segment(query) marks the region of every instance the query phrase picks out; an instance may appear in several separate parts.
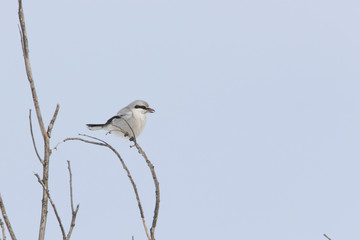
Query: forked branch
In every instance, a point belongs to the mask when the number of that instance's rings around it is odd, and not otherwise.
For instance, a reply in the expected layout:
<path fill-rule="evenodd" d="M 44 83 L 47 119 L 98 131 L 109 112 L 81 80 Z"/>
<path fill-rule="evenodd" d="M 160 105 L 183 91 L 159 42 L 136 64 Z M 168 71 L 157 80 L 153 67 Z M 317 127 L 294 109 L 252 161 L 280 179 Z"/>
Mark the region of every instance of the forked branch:
<path fill-rule="evenodd" d="M 53 116 L 47 129 L 47 131 L 45 127 L 41 112 L 37 94 L 34 81 L 30 62 L 29 51 L 29 47 L 26 28 L 23 8 L 22 4 L 22 0 L 18 0 L 19 7 L 18 10 L 18 14 L 20 26 L 20 29 L 19 29 L 26 72 L 27 76 L 30 86 L 33 101 L 41 133 L 43 138 L 44 146 L 44 156 L 41 158 L 37 150 L 33 134 L 32 124 L 30 112 L 29 116 L 30 122 L 30 128 L 32 139 L 36 154 L 41 163 L 43 167 L 43 171 L 41 183 L 43 184 L 43 194 L 41 212 L 41 216 L 39 232 L 39 240 L 44 240 L 45 236 L 45 232 L 47 219 L 48 207 L 48 198 L 49 194 L 47 193 L 49 177 L 49 164 L 51 152 L 50 145 L 50 138 L 54 123 L 56 119 L 59 109 L 59 105 L 57 105 L 55 112 Z"/>
<path fill-rule="evenodd" d="M 55 214 L 57 219 L 62 233 L 63 239 L 66 239 L 66 237 L 64 229 L 62 224 L 61 219 L 57 211 L 55 204 L 52 199 L 50 195 L 50 193 L 48 189 L 42 181 L 37 173 L 33 174 L 35 175 L 38 181 L 41 185 L 43 189 L 46 193 L 49 199 Z"/>
<path fill-rule="evenodd" d="M 70 161 L 67 161 L 68 165 L 69 176 L 70 190 L 70 197 L 71 205 L 72 217 L 70 226 L 68 234 L 65 234 L 65 231 L 60 217 L 57 211 L 57 210 L 56 206 L 51 197 L 49 190 L 44 184 L 40 178 L 38 174 L 34 174 L 46 193 L 48 197 L 55 214 L 58 221 L 63 238 L 63 240 L 69 240 L 71 236 L 75 223 L 76 218 L 79 208 L 79 203 L 77 206 L 75 211 L 74 208 L 73 198 L 72 183 L 72 174 L 71 170 Z"/>
<path fill-rule="evenodd" d="M 19 7 L 18 10 L 18 14 L 20 26 L 20 35 L 24 60 L 27 76 L 29 82 L 35 109 L 41 133 L 42 133 L 44 144 L 44 156 L 42 160 L 38 157 L 41 161 L 43 166 L 43 177 L 42 182 L 46 187 L 43 191 L 43 195 L 41 211 L 41 216 L 39 232 L 39 240 L 44 240 L 45 236 L 45 231 L 47 219 L 48 205 L 48 196 L 45 190 L 48 186 L 49 168 L 49 161 L 51 152 L 50 148 L 49 137 L 48 132 L 46 131 L 44 123 L 40 109 L 40 107 L 33 77 L 32 72 L 29 55 L 29 50 L 27 34 L 24 15 L 23 11 L 22 0 L 18 0 Z"/>

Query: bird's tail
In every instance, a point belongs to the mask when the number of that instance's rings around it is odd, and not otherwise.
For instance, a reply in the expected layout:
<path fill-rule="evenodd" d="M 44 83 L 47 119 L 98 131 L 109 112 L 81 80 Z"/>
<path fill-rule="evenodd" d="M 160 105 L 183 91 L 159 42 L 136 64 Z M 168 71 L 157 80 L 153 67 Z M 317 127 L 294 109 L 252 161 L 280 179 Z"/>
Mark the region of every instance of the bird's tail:
<path fill-rule="evenodd" d="M 99 130 L 103 129 L 103 128 L 105 124 L 86 124 L 89 130 Z"/>

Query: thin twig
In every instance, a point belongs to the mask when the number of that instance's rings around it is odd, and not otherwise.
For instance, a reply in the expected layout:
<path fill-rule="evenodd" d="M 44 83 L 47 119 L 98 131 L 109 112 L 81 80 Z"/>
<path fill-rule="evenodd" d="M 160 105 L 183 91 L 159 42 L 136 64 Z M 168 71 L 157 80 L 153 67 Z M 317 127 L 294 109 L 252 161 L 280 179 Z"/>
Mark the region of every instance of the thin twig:
<path fill-rule="evenodd" d="M 0 193 L 0 207 L 2 214 L 3 217 L 8 230 L 12 240 L 16 240 L 16 237 L 12 228 L 9 220 L 7 216 L 4 204 Z"/>
<path fill-rule="evenodd" d="M 322 234 L 329 240 L 330 240 L 332 239 L 325 234 Z"/>
<path fill-rule="evenodd" d="M 117 151 L 113 148 L 112 147 L 112 146 L 105 141 L 96 137 L 91 136 L 86 134 L 78 134 L 81 136 L 90 138 L 98 141 L 102 143 L 98 143 L 94 142 L 95 144 L 100 145 L 106 146 L 110 148 L 112 150 L 116 152 Z M 88 140 L 83 140 L 86 141 Z M 89 142 L 91 142 L 90 140 Z M 120 156 L 119 154 L 118 156 Z"/>
<path fill-rule="evenodd" d="M 102 146 L 106 147 L 113 151 L 120 161 L 122 165 L 122 166 L 127 173 L 129 179 L 132 185 L 134 191 L 138 205 L 141 217 L 143 224 L 148 240 L 151 240 L 151 238 L 147 227 L 143 210 L 138 191 L 135 183 L 128 168 L 120 155 L 111 145 L 104 141 L 104 140 L 84 134 L 78 134 L 81 136 L 87 137 L 98 141 L 100 142 L 97 142 L 91 141 L 80 138 L 69 138 L 65 139 L 56 146 L 57 147 L 60 143 L 72 140 L 76 140 L 91 144 Z"/>
<path fill-rule="evenodd" d="M 69 177 L 70 190 L 70 194 L 71 208 L 73 214 L 74 211 L 73 202 L 73 198 L 72 183 L 72 174 L 71 169 L 70 162 L 71 161 L 67 160 L 68 165 Z"/>
<path fill-rule="evenodd" d="M 75 212 L 74 209 L 73 199 L 72 182 L 72 174 L 71 169 L 70 162 L 69 160 L 67 161 L 68 165 L 69 176 L 70 192 L 71 209 L 72 211 L 72 218 L 68 234 L 67 235 L 66 240 L 69 240 L 71 236 L 73 229 L 75 225 L 75 222 L 78 210 L 79 210 L 79 203 L 77 206 Z"/>
<path fill-rule="evenodd" d="M 33 133 L 32 122 L 31 113 L 31 109 L 29 109 L 29 115 L 30 131 L 31 135 L 34 149 L 35 149 L 36 154 L 39 160 L 42 164 L 43 166 L 44 164 L 44 163 L 39 154 L 37 149 Z"/>
<path fill-rule="evenodd" d="M 3 222 L 1 218 L 0 219 L 0 226 L 2 230 L 2 236 L 3 240 L 6 240 L 5 229 L 4 223 Z"/>
<path fill-rule="evenodd" d="M 57 144 L 54 149 L 57 150 L 57 148 L 59 145 L 68 141 L 75 140 L 82 141 L 87 143 L 92 144 L 103 146 L 106 146 L 106 144 L 96 142 L 87 140 L 80 138 L 67 138 Z"/>
<path fill-rule="evenodd" d="M 51 133 L 53 128 L 53 126 L 57 117 L 60 107 L 59 104 L 57 104 L 54 114 L 48 126 L 47 134 L 49 138 L 51 137 Z"/>
<path fill-rule="evenodd" d="M 51 204 L 57 219 L 63 236 L 63 239 L 65 240 L 66 238 L 65 232 L 62 224 L 61 219 L 58 213 L 55 205 L 54 202 L 53 202 L 48 189 L 44 184 L 37 173 L 33 174 L 35 175 L 38 181 L 41 185 L 46 193 Z"/>

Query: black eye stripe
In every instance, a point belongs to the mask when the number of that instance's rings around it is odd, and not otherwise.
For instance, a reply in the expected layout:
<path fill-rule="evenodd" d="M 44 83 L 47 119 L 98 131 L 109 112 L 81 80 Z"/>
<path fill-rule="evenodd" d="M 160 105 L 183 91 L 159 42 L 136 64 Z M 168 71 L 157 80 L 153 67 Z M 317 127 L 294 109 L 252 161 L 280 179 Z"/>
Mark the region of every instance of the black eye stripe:
<path fill-rule="evenodd" d="M 145 106 L 137 105 L 135 106 L 136 110 L 137 108 L 141 108 L 145 110 L 147 109 Z"/>

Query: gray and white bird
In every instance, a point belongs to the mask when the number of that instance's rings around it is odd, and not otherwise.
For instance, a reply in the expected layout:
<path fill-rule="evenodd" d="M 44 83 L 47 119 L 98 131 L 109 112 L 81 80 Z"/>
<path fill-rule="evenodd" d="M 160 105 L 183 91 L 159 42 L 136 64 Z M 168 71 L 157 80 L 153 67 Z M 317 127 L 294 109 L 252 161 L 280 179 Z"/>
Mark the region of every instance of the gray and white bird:
<path fill-rule="evenodd" d="M 102 124 L 87 124 L 88 130 L 105 130 L 111 133 L 121 137 L 129 138 L 130 140 L 134 140 L 134 134 L 136 139 L 140 135 L 143 130 L 145 126 L 147 113 L 152 113 L 156 111 L 148 106 L 150 105 L 146 101 L 140 100 L 136 100 L 131 103 L 127 106 L 122 109 L 114 116 L 109 119 L 106 123 Z"/>

